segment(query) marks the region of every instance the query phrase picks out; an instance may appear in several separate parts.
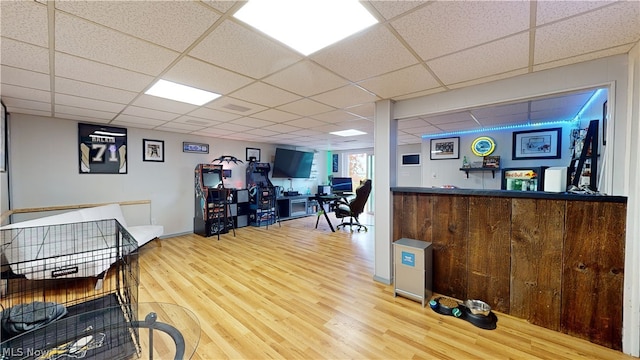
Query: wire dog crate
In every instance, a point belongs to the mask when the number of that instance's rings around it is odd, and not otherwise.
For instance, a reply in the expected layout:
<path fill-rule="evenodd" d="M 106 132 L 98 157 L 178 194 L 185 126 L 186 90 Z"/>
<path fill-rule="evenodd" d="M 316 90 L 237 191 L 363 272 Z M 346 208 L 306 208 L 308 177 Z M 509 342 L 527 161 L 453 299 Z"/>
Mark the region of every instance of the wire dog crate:
<path fill-rule="evenodd" d="M 20 228 L 18 224 L 3 227 L 0 231 L 2 251 L 2 264 L 0 284 L 0 303 L 2 307 L 1 327 L 2 331 L 1 359 L 56 359 L 66 357 L 84 357 L 98 359 L 120 359 L 140 355 L 139 337 L 137 328 L 139 272 L 137 242 L 115 219 Z"/>

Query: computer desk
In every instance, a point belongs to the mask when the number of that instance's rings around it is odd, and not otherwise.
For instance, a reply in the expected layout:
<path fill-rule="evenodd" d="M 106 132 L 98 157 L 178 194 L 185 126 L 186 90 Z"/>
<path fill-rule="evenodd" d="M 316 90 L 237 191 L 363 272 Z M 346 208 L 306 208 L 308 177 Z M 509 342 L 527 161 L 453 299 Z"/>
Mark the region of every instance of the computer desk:
<path fill-rule="evenodd" d="M 335 232 L 335 230 L 330 219 L 329 218 L 324 206 L 326 204 L 330 210 L 331 204 L 336 201 L 343 199 L 347 202 L 347 197 L 353 195 L 353 193 L 342 193 L 338 194 L 324 195 L 317 194 L 309 198 L 312 200 L 316 200 L 318 203 L 319 209 L 323 214 L 332 232 Z M 315 228 L 317 229 L 320 217 L 320 215 L 317 215 L 317 219 Z"/>

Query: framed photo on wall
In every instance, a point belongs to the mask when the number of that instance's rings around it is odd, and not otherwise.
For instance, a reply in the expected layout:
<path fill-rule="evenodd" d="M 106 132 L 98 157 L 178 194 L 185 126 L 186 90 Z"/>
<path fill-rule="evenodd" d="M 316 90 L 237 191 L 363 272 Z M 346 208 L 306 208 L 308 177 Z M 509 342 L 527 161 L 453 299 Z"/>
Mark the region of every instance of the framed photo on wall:
<path fill-rule="evenodd" d="M 430 159 L 432 160 L 455 159 L 459 159 L 459 145 L 460 137 L 449 137 L 451 138 L 430 139 Z"/>
<path fill-rule="evenodd" d="M 333 173 L 337 173 L 339 170 L 339 155 L 337 154 L 332 154 L 332 171 Z"/>
<path fill-rule="evenodd" d="M 561 140 L 562 128 L 552 128 L 548 129 L 533 130 L 513 132 L 512 157 L 513 160 L 537 159 L 557 159 L 561 158 Z"/>
<path fill-rule="evenodd" d="M 164 162 L 164 141 L 160 140 L 143 139 L 143 161 L 158 162 Z"/>
<path fill-rule="evenodd" d="M 78 123 L 78 130 L 79 162 L 79 173 L 84 174 L 127 174 L 127 128 L 122 128 L 109 126 Z"/>
<path fill-rule="evenodd" d="M 209 145 L 207 144 L 199 143 L 187 142 L 183 142 L 183 152 L 194 153 L 208 154 L 209 152 Z"/>
<path fill-rule="evenodd" d="M 261 151 L 257 148 L 246 148 L 246 161 L 251 161 L 260 162 Z"/>

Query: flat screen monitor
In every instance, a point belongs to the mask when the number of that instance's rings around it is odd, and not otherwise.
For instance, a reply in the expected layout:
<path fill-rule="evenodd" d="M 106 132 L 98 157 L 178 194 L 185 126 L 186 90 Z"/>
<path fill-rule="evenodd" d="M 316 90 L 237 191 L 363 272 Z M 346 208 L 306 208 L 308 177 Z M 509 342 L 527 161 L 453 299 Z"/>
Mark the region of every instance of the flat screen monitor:
<path fill-rule="evenodd" d="M 333 177 L 332 180 L 331 184 L 332 192 L 335 193 L 348 193 L 353 192 L 352 181 L 353 180 L 349 177 Z"/>
<path fill-rule="evenodd" d="M 277 178 L 309 178 L 311 173 L 311 169 L 315 153 L 281 148 L 276 148 L 272 177 Z"/>
<path fill-rule="evenodd" d="M 220 172 L 216 171 L 212 171 L 210 172 L 203 172 L 202 175 L 202 182 L 205 187 L 215 188 L 216 187 L 220 184 L 222 180 Z"/>

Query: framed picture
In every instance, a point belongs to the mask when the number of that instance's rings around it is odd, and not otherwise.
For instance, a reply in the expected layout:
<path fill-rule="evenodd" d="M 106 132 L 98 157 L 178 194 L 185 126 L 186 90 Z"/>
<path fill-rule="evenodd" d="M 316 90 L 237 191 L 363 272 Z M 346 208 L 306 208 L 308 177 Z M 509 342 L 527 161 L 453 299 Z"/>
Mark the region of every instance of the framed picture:
<path fill-rule="evenodd" d="M 451 137 L 449 138 L 431 139 L 430 144 L 430 160 L 455 159 L 459 159 L 459 145 L 460 137 Z"/>
<path fill-rule="evenodd" d="M 337 154 L 332 154 L 332 171 L 333 173 L 337 173 L 339 170 L 339 155 Z"/>
<path fill-rule="evenodd" d="M 160 162 L 164 162 L 164 141 L 160 140 L 143 139 L 143 161 Z"/>
<path fill-rule="evenodd" d="M 0 135 L 0 172 L 4 172 L 8 169 L 6 168 L 8 147 L 7 140 L 8 140 L 7 135 L 7 117 L 6 108 L 3 102 L 0 101 Z"/>
<path fill-rule="evenodd" d="M 79 173 L 84 174 L 127 174 L 127 129 L 109 126 L 78 123 L 78 130 L 79 162 Z"/>
<path fill-rule="evenodd" d="M 246 161 L 251 161 L 260 162 L 260 160 L 261 150 L 257 148 L 246 148 Z"/>
<path fill-rule="evenodd" d="M 561 140 L 562 128 L 551 128 L 549 129 L 534 130 L 513 132 L 512 160 L 538 159 L 556 159 L 561 158 Z"/>
<path fill-rule="evenodd" d="M 183 142 L 183 152 L 194 153 L 208 154 L 209 152 L 209 146 L 208 144 L 200 143 L 187 142 Z"/>
<path fill-rule="evenodd" d="M 419 166 L 420 164 L 420 154 L 416 153 L 412 154 L 402 154 L 401 156 L 402 162 L 402 166 Z"/>
<path fill-rule="evenodd" d="M 606 100 L 603 104 L 602 125 L 602 142 L 603 146 L 606 146 L 607 128 L 607 113 L 608 109 L 607 106 L 607 102 Z"/>

